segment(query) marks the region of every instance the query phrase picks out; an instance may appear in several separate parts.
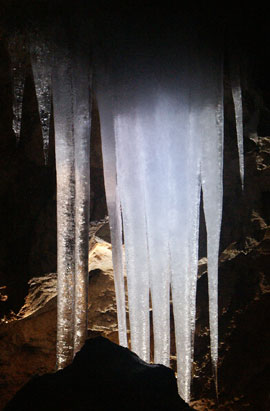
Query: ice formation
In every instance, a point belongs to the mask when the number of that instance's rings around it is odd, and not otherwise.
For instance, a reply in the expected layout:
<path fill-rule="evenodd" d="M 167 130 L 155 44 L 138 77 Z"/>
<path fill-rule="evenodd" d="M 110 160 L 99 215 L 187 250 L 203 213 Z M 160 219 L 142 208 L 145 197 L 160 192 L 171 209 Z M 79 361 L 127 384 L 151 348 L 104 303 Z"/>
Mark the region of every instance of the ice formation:
<path fill-rule="evenodd" d="M 235 65 L 232 65 L 231 72 L 231 79 L 232 93 L 235 111 L 236 130 L 237 134 L 237 138 L 239 158 L 240 178 L 241 178 L 242 190 L 244 187 L 244 154 L 243 131 L 243 120 L 242 97 L 242 93 L 241 88 L 239 68 L 236 62 Z"/>
<path fill-rule="evenodd" d="M 52 59 L 52 51 L 48 39 L 39 38 L 37 33 L 31 35 L 29 42 L 29 47 L 31 58 L 34 79 L 39 109 L 40 120 L 42 129 L 43 140 L 43 144 L 45 163 L 48 161 L 49 139 L 50 126 L 51 108 L 51 81 Z"/>
<path fill-rule="evenodd" d="M 223 115 L 223 83 L 222 56 L 215 48 L 193 53 L 189 51 L 187 44 L 179 45 L 171 50 L 170 63 L 165 65 L 166 53 L 162 56 L 159 49 L 151 49 L 151 54 L 129 54 L 125 51 L 120 38 L 103 73 L 97 73 L 97 94 L 101 119 L 101 127 L 104 152 L 110 152 L 109 158 L 117 163 L 109 177 L 105 174 L 105 183 L 113 175 L 113 188 L 119 194 L 123 219 L 127 272 L 129 313 L 131 332 L 131 348 L 145 360 L 150 361 L 149 323 L 150 293 L 152 306 L 154 334 L 154 361 L 169 366 L 170 354 L 170 287 L 172 295 L 175 324 L 179 391 L 184 400 L 189 401 L 195 324 L 195 310 L 198 252 L 199 214 L 200 197 L 202 188 L 207 231 L 211 344 L 211 355 L 214 369 L 217 369 L 218 337 L 218 317 L 217 286 L 219 239 L 222 209 Z M 115 207 L 119 209 L 120 205 L 115 201 Z"/>
<path fill-rule="evenodd" d="M 146 361 L 150 361 L 150 308 L 152 308 L 154 336 L 154 361 L 169 366 L 170 362 L 170 294 L 172 298 L 175 327 L 179 394 L 189 402 L 194 344 L 200 203 L 202 193 L 207 232 L 207 242 L 211 352 L 212 363 L 216 374 L 218 355 L 218 264 L 219 242 L 222 212 L 223 133 L 223 59 L 218 47 L 200 34 L 196 36 L 190 29 L 177 41 L 144 43 L 144 37 L 138 42 L 119 35 L 116 30 L 113 38 L 95 52 L 95 90 L 100 114 L 105 187 L 110 223 L 120 345 L 128 346 L 127 335 L 124 271 L 124 256 L 126 263 L 131 349 Z M 57 340 L 57 367 L 62 368 L 69 363 L 86 338 L 87 322 L 88 246 L 89 199 L 90 187 L 89 172 L 90 110 L 91 92 L 89 88 L 91 76 L 88 37 L 83 27 L 70 34 L 59 24 L 56 30 L 52 50 L 43 41 L 31 40 L 30 48 L 44 141 L 45 158 L 48 148 L 51 90 L 53 96 L 57 182 L 58 311 Z M 243 182 L 242 116 L 240 83 L 236 80 L 233 84 L 233 89 L 240 160 L 241 177 Z M 18 136 L 20 126 L 23 83 L 20 71 L 15 71 L 14 83 L 16 94 L 14 106 L 14 130 Z M 19 66 L 13 58 L 14 67 Z"/>
<path fill-rule="evenodd" d="M 74 144 L 73 121 L 73 98 L 71 56 L 71 51 L 67 48 L 55 45 L 54 52 L 54 60 L 52 81 L 53 93 L 54 116 L 55 132 L 55 149 L 57 184 L 57 261 L 58 283 L 57 326 L 57 368 L 62 368 L 73 360 L 74 338 L 74 307 L 75 253 L 75 169 L 74 158 L 75 154 Z"/>
<path fill-rule="evenodd" d="M 25 78 L 26 66 L 26 45 L 24 37 L 21 33 L 17 32 L 10 36 L 8 46 L 10 58 L 13 83 L 13 130 L 15 134 L 17 143 L 19 142 L 20 138 L 21 127 L 22 113 L 23 99 Z"/>
<path fill-rule="evenodd" d="M 52 74 L 54 112 L 56 165 L 57 179 L 57 227 L 58 271 L 58 305 L 57 328 L 57 367 L 62 368 L 70 363 L 74 355 L 82 346 L 87 336 L 88 267 L 89 202 L 90 198 L 90 122 L 91 98 L 90 85 L 91 77 L 89 48 L 84 43 L 84 34 L 83 27 L 79 33 L 79 38 L 69 44 L 67 34 L 63 28 L 58 27 L 59 43 L 54 46 L 54 58 Z"/>

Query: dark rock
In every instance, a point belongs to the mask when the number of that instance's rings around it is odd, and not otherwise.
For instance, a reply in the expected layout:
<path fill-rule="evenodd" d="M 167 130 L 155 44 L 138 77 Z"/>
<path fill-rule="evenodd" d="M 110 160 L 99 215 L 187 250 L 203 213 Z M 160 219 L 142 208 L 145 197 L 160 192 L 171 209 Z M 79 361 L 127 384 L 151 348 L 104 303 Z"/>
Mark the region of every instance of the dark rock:
<path fill-rule="evenodd" d="M 179 396 L 177 392 L 177 384 L 172 370 L 162 365 L 147 364 L 132 352 L 102 337 L 87 340 L 84 346 L 76 356 L 72 364 L 64 369 L 52 374 L 46 374 L 40 377 L 35 377 L 20 390 L 5 408 L 6 411 L 11 410 L 29 411 L 34 410 L 110 410 L 115 407 L 120 410 L 178 410 L 191 409 Z"/>

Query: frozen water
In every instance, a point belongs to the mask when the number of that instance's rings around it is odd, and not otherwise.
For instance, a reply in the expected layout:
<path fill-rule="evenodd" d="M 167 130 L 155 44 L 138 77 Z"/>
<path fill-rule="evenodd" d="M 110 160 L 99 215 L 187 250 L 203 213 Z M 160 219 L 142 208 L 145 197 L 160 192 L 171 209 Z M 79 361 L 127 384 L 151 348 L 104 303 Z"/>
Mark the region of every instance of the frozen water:
<path fill-rule="evenodd" d="M 75 184 L 74 151 L 73 116 L 71 55 L 69 49 L 64 49 L 55 45 L 54 55 L 53 76 L 53 93 L 55 136 L 56 171 L 57 177 L 57 261 L 58 283 L 57 326 L 57 368 L 62 368 L 69 364 L 73 359 L 74 329 L 74 282 L 75 260 L 74 256 L 75 246 Z"/>
<path fill-rule="evenodd" d="M 211 357 L 214 370 L 217 371 L 218 349 L 218 262 L 219 246 L 222 211 L 223 187 L 223 98 L 222 85 L 223 81 L 221 56 L 217 56 L 213 55 L 208 65 L 203 68 L 204 72 L 203 76 L 205 93 L 204 98 L 204 106 L 201 107 L 201 124 L 204 135 L 202 141 L 202 153 L 201 172 L 204 210 L 207 233 L 208 280 L 209 298 L 209 317 L 210 327 Z"/>
<path fill-rule="evenodd" d="M 201 37 L 186 33 L 180 41 L 162 48 L 159 43 L 138 47 L 137 39 L 124 38 L 116 32 L 103 51 L 105 56 L 98 55 L 96 83 L 97 100 L 100 114 L 105 185 L 111 233 L 120 344 L 127 347 L 126 303 L 125 298 L 123 241 L 124 237 L 127 278 L 131 347 L 145 362 L 150 360 L 150 301 L 151 297 L 154 340 L 154 361 L 166 365 L 170 365 L 170 289 L 172 297 L 175 329 L 179 394 L 189 402 L 194 344 L 200 203 L 202 191 L 207 234 L 207 243 L 211 356 L 217 382 L 218 336 L 218 262 L 223 190 L 222 184 L 223 162 L 223 113 L 222 58 L 214 46 L 208 47 Z M 58 308 L 57 339 L 57 367 L 62 368 L 69 363 L 86 338 L 87 326 L 88 242 L 90 179 L 89 175 L 91 74 L 87 31 L 79 31 L 73 20 L 75 39 L 58 27 L 52 73 L 57 183 Z M 33 41 L 30 48 L 44 141 L 45 157 L 48 150 L 51 89 L 50 49 L 46 42 Z M 13 49 L 18 46 L 15 40 L 10 47 L 14 73 L 14 86 L 17 93 L 14 105 L 14 130 L 19 136 L 23 89 L 23 70 Z M 242 183 L 244 177 L 242 111 L 240 82 L 238 77 L 232 80 L 232 90 L 235 108 Z"/>
<path fill-rule="evenodd" d="M 8 47 L 10 56 L 13 84 L 13 130 L 15 134 L 17 143 L 19 142 L 21 129 L 22 111 L 24 89 L 26 68 L 26 45 L 25 40 L 21 33 L 15 33 L 9 40 Z"/>
<path fill-rule="evenodd" d="M 234 66 L 231 70 L 231 79 L 232 93 L 235 111 L 236 130 L 237 134 L 237 138 L 239 158 L 239 165 L 242 188 L 244 188 L 244 154 L 243 131 L 243 121 L 242 98 L 241 86 L 240 81 L 239 68 Z"/>
<path fill-rule="evenodd" d="M 73 98 L 73 121 L 75 168 L 75 288 L 74 327 L 74 355 L 82 347 L 87 336 L 88 285 L 88 257 L 89 235 L 89 221 L 90 217 L 89 213 L 90 201 L 90 151 L 91 101 L 90 80 L 91 80 L 89 48 L 84 43 L 83 30 L 80 30 L 80 36 L 77 40 L 78 44 L 74 48 L 71 62 Z"/>
<path fill-rule="evenodd" d="M 110 84 L 106 80 L 105 76 L 101 77 L 99 84 L 97 90 L 101 123 L 102 147 L 105 182 L 106 197 L 109 216 L 109 221 L 111 234 L 112 252 L 117 308 L 119 342 L 122 346 L 127 347 L 126 311 L 124 277 L 123 255 L 122 232 L 122 226 L 121 209 L 117 183 L 116 164 L 115 142 L 113 116 L 113 105 L 111 93 L 109 91 Z"/>
<path fill-rule="evenodd" d="M 39 38 L 36 33 L 32 35 L 29 42 L 30 46 L 31 59 L 33 72 L 40 117 L 43 139 L 43 144 L 45 163 L 47 164 L 48 159 L 49 139 L 50 126 L 51 106 L 51 81 L 52 63 L 51 46 L 47 39 Z"/>
<path fill-rule="evenodd" d="M 121 54 L 121 43 L 110 62 L 102 95 L 97 94 L 104 131 L 102 137 L 112 148 L 115 137 L 116 143 L 117 184 L 122 208 L 127 270 L 128 290 L 132 349 L 144 359 L 149 360 L 149 290 L 151 294 L 154 335 L 154 360 L 169 366 L 170 350 L 170 319 L 169 298 L 171 286 L 175 324 L 179 394 L 189 402 L 195 325 L 200 195 L 202 186 L 208 238 L 209 296 L 211 339 L 211 352 L 214 368 L 217 363 L 217 343 L 218 339 L 217 320 L 217 269 L 222 200 L 223 109 L 222 104 L 222 60 L 220 55 L 200 52 L 192 54 L 185 45 L 175 50 L 169 66 L 163 67 L 162 58 L 140 56 L 132 57 L 132 53 Z M 110 182 L 115 174 L 114 166 L 110 164 L 111 174 L 105 173 L 105 183 L 116 186 Z"/>
<path fill-rule="evenodd" d="M 141 168 L 141 153 L 138 148 L 138 138 L 139 134 L 136 114 L 123 114 L 115 117 L 116 152 L 117 156 L 117 171 L 120 199 L 122 208 L 124 229 L 128 293 L 129 314 L 131 334 L 131 347 L 144 361 L 150 361 L 150 334 L 149 311 L 149 266 L 147 236 L 147 225 L 145 211 L 144 193 Z"/>

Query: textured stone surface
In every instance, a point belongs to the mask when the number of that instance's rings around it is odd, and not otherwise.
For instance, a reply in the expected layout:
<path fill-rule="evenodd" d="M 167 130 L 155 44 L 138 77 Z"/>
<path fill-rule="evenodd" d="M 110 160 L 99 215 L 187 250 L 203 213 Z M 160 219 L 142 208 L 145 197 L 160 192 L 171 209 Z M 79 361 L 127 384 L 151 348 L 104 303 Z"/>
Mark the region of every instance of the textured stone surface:
<path fill-rule="evenodd" d="M 0 326 L 0 409 L 15 393 L 25 383 L 34 375 L 54 371 L 55 365 L 56 321 L 56 274 L 51 273 L 43 277 L 33 278 L 30 282 L 29 293 L 23 306 L 14 320 L 8 323 L 3 322 Z M 117 318 L 112 267 L 111 245 L 99 239 L 92 241 L 92 248 L 89 254 L 90 265 L 89 288 L 89 316 L 88 320 L 89 336 L 102 335 L 109 338 L 114 342 L 118 342 L 117 327 Z"/>

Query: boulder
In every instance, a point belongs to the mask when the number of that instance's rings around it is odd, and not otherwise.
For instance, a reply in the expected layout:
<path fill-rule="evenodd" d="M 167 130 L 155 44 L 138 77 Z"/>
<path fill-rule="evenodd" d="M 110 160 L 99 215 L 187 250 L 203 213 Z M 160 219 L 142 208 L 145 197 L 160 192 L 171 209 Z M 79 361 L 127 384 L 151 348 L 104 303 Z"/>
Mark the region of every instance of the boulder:
<path fill-rule="evenodd" d="M 192 409 L 178 396 L 176 379 L 172 370 L 162 365 L 147 364 L 131 351 L 118 345 L 103 337 L 98 337 L 87 340 L 81 351 L 77 353 L 72 364 L 60 371 L 31 379 L 15 396 L 8 404 L 4 410 L 9 411 L 63 410 L 63 411 L 82 410 L 108 411 L 114 408 L 122 410 L 145 410 L 150 411 L 167 410 L 183 410 Z"/>

